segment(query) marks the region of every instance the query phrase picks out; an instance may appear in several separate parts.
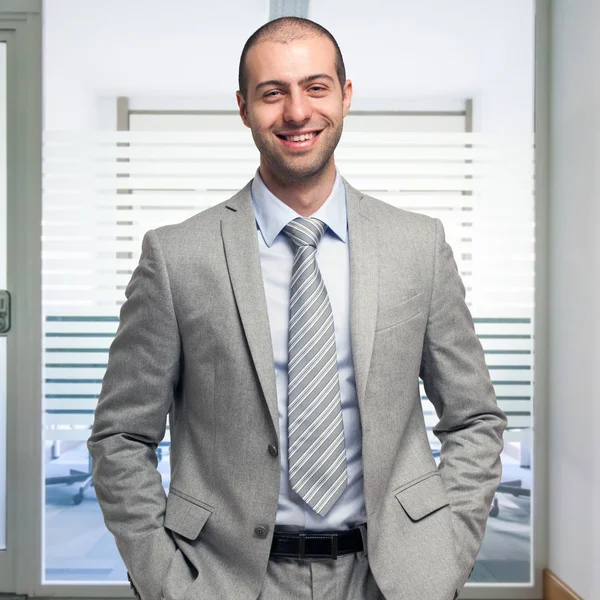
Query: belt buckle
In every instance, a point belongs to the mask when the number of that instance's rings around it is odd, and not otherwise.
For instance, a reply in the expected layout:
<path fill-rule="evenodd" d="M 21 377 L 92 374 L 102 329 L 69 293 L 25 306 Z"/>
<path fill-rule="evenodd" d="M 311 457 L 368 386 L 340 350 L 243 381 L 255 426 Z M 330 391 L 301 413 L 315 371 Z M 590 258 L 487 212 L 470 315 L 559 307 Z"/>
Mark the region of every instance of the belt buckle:
<path fill-rule="evenodd" d="M 330 543 L 330 551 L 329 556 L 323 555 L 336 561 L 338 557 L 338 533 L 331 533 L 316 537 L 323 539 L 329 539 Z M 298 557 L 301 561 L 306 559 L 306 542 L 307 534 L 303 532 L 299 532 L 298 535 L 299 546 L 298 549 Z"/>

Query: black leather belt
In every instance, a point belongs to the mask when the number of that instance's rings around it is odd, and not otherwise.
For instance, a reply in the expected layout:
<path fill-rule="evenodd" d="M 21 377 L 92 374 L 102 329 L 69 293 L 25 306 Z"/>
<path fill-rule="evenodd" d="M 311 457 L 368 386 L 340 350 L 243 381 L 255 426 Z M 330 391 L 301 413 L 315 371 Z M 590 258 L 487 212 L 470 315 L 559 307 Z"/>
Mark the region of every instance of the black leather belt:
<path fill-rule="evenodd" d="M 271 556 L 276 556 L 301 559 L 324 558 L 337 559 L 338 556 L 363 551 L 363 538 L 359 527 L 351 530 L 340 532 L 302 532 L 298 533 L 277 531 L 274 532 L 271 550 Z"/>

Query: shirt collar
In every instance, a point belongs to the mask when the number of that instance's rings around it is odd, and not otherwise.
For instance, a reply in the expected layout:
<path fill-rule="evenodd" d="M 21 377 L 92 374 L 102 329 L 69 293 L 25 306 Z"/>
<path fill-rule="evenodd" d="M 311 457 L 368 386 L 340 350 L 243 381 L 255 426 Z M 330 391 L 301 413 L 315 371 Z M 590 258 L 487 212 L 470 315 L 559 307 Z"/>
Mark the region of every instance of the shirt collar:
<path fill-rule="evenodd" d="M 257 169 L 251 188 L 253 205 L 257 224 L 266 245 L 270 247 L 283 228 L 292 220 L 301 216 L 274 195 L 265 185 Z M 345 187 L 338 171 L 336 169 L 336 176 L 332 190 L 330 194 L 322 206 L 311 216 L 319 219 L 343 242 L 347 242 L 347 212 Z"/>

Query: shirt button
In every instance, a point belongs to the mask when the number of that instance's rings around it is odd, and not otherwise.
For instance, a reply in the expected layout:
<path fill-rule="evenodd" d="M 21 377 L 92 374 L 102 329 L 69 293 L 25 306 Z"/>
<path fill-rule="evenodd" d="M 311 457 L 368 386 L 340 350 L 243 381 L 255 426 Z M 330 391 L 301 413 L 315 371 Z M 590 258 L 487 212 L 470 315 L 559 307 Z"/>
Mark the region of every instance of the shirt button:
<path fill-rule="evenodd" d="M 271 456 L 276 457 L 278 456 L 278 450 L 276 446 L 271 444 L 271 445 L 268 446 L 268 452 L 269 452 Z"/>
<path fill-rule="evenodd" d="M 254 530 L 255 535 L 260 538 L 266 538 L 268 533 L 268 529 L 262 526 L 257 526 Z"/>

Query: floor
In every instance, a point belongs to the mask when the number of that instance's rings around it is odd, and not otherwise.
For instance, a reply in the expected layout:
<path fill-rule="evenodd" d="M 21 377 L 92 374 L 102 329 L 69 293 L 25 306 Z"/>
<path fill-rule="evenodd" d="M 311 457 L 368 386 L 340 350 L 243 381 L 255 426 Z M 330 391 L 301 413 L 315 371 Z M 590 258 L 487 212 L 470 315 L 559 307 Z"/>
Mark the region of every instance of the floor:
<path fill-rule="evenodd" d="M 126 570 L 118 554 L 112 535 L 106 530 L 92 485 L 84 490 L 82 503 L 76 505 L 73 500 L 82 484 L 75 483 L 69 486 L 64 484 L 46 485 L 45 536 L 45 579 L 50 582 L 63 581 L 80 581 L 88 583 L 126 582 Z M 518 497 L 499 492 L 496 496 L 500 512 L 497 517 L 489 518 L 485 537 L 470 580 L 474 582 L 497 583 L 525 583 L 530 581 L 530 545 L 531 521 L 530 498 L 522 496 Z M 88 455 L 84 444 L 69 450 L 47 464 L 46 477 L 54 477 L 68 475 L 71 469 L 84 472 L 88 472 Z M 515 460 L 503 454 L 503 481 L 520 479 L 524 488 L 531 489 L 531 471 L 520 467 Z M 165 450 L 158 467 L 163 476 L 163 484 L 168 490 L 169 480 L 168 449 Z"/>

